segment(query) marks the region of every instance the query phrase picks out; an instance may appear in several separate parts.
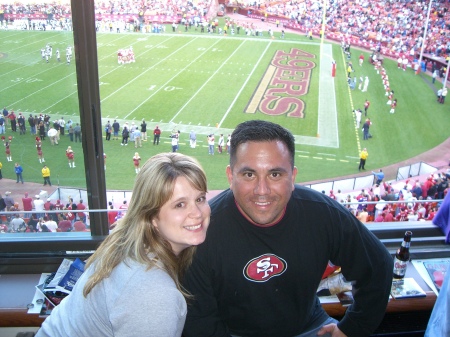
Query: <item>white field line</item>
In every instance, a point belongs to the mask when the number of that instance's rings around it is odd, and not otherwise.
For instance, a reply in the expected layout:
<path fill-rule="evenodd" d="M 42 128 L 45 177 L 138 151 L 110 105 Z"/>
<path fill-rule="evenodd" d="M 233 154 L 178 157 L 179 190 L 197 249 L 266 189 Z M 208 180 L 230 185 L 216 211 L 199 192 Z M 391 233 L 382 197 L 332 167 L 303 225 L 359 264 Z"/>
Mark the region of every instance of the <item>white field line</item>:
<path fill-rule="evenodd" d="M 247 78 L 242 86 L 231 103 L 221 120 L 218 125 L 220 127 L 228 115 L 235 103 L 238 98 L 248 82 L 253 74 L 260 63 L 261 60 L 267 51 L 267 50 L 271 45 L 271 40 L 267 45 L 264 51 L 261 55 L 259 59 L 255 64 L 251 72 L 247 77 Z"/>
<path fill-rule="evenodd" d="M 197 39 L 193 39 L 187 43 L 171 53 L 170 55 L 163 59 L 158 62 L 137 76 L 132 79 L 104 98 L 100 101 L 102 102 L 109 98 L 113 96 L 119 91 L 126 87 L 136 79 L 144 75 L 149 71 L 155 67 L 157 65 L 162 62 L 168 57 L 176 53 L 187 45 L 191 43 Z M 124 119 L 128 117 L 135 109 L 134 110 L 124 117 Z M 162 44 L 168 41 L 166 40 L 159 43 Z M 146 52 L 150 51 L 150 49 L 147 51 Z"/>
<path fill-rule="evenodd" d="M 42 112 L 44 112 L 48 110 L 57 104 L 75 94 L 79 91 L 77 90 L 76 90 L 71 93 L 67 95 L 61 99 L 55 102 L 51 105 L 43 109 L 42 108 Z M 115 54 L 115 52 L 106 56 L 99 60 L 100 61 L 110 57 Z M 116 70 L 118 68 L 115 68 L 115 69 L 105 74 L 100 77 L 99 78 L 99 79 L 104 76 L 105 76 L 110 73 Z M 113 42 L 117 40 L 112 41 Z M 74 74 L 74 72 L 71 73 Z"/>
<path fill-rule="evenodd" d="M 190 62 L 173 76 L 160 86 L 160 88 L 155 91 L 132 110 L 123 118 L 125 119 L 131 115 L 134 112 L 141 106 L 147 102 L 147 101 L 164 88 L 175 78 L 180 75 L 183 71 L 193 64 L 196 60 L 200 58 L 205 54 L 219 42 L 219 40 L 218 40 L 207 49 L 206 49 L 194 59 Z M 153 68 L 159 64 L 160 63 L 164 61 L 172 55 L 180 50 L 182 48 L 180 48 L 175 51 L 157 63 L 147 70 L 147 71 Z M 172 120 L 177 116 L 179 112 L 172 118 Z M 198 38 L 195 38 L 190 42 L 188 44 L 192 42 Z M 170 123 L 173 121 L 169 122 Z"/>
<path fill-rule="evenodd" d="M 229 55 L 229 56 L 225 61 L 221 63 L 220 67 L 218 67 L 214 73 L 210 76 L 208 80 L 206 80 L 203 84 L 191 97 L 181 108 L 173 117 L 168 123 L 172 123 L 174 120 L 184 109 L 200 92 L 214 77 L 219 71 L 226 63 L 240 48 L 245 42 L 246 41 L 242 41 L 240 45 L 235 49 L 233 53 Z"/>
<path fill-rule="evenodd" d="M 31 66 L 28 64 L 21 67 L 13 69 L 7 72 L 2 73 L 2 76 L 5 76 L 11 73 L 18 71 L 22 69 Z M 25 45 L 21 45 L 20 47 L 13 49 L 9 49 L 7 53 L 9 53 L 8 54 L 17 49 L 28 46 L 29 44 Z M 36 53 L 37 59 L 41 60 L 42 58 L 40 53 L 40 49 L 35 51 L 37 52 Z M 33 53 L 27 53 L 16 58 L 15 60 L 18 60 L 23 57 L 27 56 Z M 43 39 L 39 41 L 46 40 L 48 39 Z M 34 41 L 32 44 L 36 43 L 36 41 Z"/>
<path fill-rule="evenodd" d="M 0 92 L 13 88 L 13 87 L 21 84 L 25 81 L 38 76 L 41 74 L 46 72 L 60 65 L 61 64 L 56 64 L 48 68 L 46 68 L 42 71 L 32 75 L 27 78 L 19 78 L 10 81 L 14 81 L 18 80 L 18 81 L 11 85 L 0 90 Z M 28 65 L 24 67 L 29 67 Z M 21 79 L 19 80 L 17 79 Z"/>
<path fill-rule="evenodd" d="M 10 104 L 9 106 L 13 106 L 13 105 L 26 99 L 48 88 L 52 86 L 57 84 L 57 83 L 62 81 L 66 79 L 68 77 L 73 75 L 73 71 L 72 73 L 64 77 L 57 81 L 56 81 L 49 85 L 41 88 L 41 89 L 34 91 L 33 93 L 26 96 L 15 102 Z"/>

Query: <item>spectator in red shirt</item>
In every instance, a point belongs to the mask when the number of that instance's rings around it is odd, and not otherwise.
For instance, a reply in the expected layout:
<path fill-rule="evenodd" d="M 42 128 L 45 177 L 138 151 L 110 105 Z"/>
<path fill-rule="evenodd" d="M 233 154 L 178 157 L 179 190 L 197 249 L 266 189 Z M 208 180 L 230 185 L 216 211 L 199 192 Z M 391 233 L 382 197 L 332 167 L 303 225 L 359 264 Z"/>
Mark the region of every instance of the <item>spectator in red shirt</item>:
<path fill-rule="evenodd" d="M 24 218 L 30 218 L 32 214 L 27 212 L 31 212 L 33 207 L 33 200 L 30 196 L 29 198 L 28 192 L 25 192 L 24 197 L 22 198 L 24 214 Z"/>
<path fill-rule="evenodd" d="M 44 204 L 44 209 L 47 211 L 49 211 L 52 205 L 53 206 L 54 206 L 53 203 L 52 203 L 50 198 L 48 198 L 46 202 Z"/>
<path fill-rule="evenodd" d="M 71 231 L 72 227 L 72 225 L 71 221 L 66 218 L 67 217 L 62 216 L 62 217 L 58 223 L 58 229 L 62 232 L 67 232 Z"/>
<path fill-rule="evenodd" d="M 393 222 L 394 220 L 393 214 L 391 212 L 387 211 L 386 212 L 384 215 L 385 222 Z"/>
<path fill-rule="evenodd" d="M 377 222 L 384 222 L 385 220 L 385 213 L 381 212 L 380 212 L 377 217 L 376 217 L 374 221 Z"/>
<path fill-rule="evenodd" d="M 77 232 L 85 232 L 89 231 L 86 227 L 85 223 L 84 223 L 81 221 L 76 221 L 73 226 L 73 230 Z"/>
<path fill-rule="evenodd" d="M 86 208 L 87 207 L 83 204 L 83 200 L 80 200 L 79 204 L 77 204 L 77 208 L 75 209 L 80 210 L 85 210 Z M 86 216 L 84 212 L 78 212 L 77 215 L 78 215 L 78 219 L 84 222 L 85 222 L 85 220 Z"/>
<path fill-rule="evenodd" d="M 109 227 L 111 230 L 113 225 L 116 221 L 116 219 L 118 212 L 114 210 L 113 211 L 114 207 L 112 203 L 113 202 L 109 202 L 109 207 L 111 210 L 112 211 L 108 211 L 108 219 Z"/>

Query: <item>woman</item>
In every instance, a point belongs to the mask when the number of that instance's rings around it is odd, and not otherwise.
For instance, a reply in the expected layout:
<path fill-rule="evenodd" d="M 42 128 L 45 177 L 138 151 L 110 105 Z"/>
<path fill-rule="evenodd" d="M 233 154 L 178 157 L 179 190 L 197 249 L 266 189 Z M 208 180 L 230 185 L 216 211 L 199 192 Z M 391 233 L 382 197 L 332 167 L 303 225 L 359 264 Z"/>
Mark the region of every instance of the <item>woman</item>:
<path fill-rule="evenodd" d="M 5 149 L 5 150 L 7 161 L 12 161 L 10 146 L 11 141 L 7 141 L 4 143 Z"/>
<path fill-rule="evenodd" d="M 210 209 L 206 199 L 207 184 L 204 172 L 196 160 L 178 153 L 162 153 L 153 157 L 146 162 L 137 176 L 131 200 L 126 215 L 118 223 L 116 227 L 87 262 L 86 270 L 74 287 L 73 292 L 58 305 L 42 325 L 36 336 L 181 336 L 185 320 L 187 307 L 185 298 L 189 297 L 180 285 L 180 279 L 186 267 L 190 264 L 197 245 L 204 241 L 209 223 Z"/>
<path fill-rule="evenodd" d="M 66 156 L 68 159 L 68 163 L 70 168 L 74 168 L 76 167 L 74 161 L 74 153 L 71 147 L 72 146 L 68 146 L 68 147 L 66 151 Z"/>
<path fill-rule="evenodd" d="M 45 161 L 42 150 L 42 142 L 40 138 L 41 137 L 36 137 L 35 140 L 36 147 L 39 161 L 41 163 L 45 162 Z"/>
<path fill-rule="evenodd" d="M 133 157 L 133 162 L 135 170 L 135 172 L 137 175 L 140 171 L 140 165 L 141 157 L 140 157 L 138 152 L 135 152 L 135 155 Z"/>

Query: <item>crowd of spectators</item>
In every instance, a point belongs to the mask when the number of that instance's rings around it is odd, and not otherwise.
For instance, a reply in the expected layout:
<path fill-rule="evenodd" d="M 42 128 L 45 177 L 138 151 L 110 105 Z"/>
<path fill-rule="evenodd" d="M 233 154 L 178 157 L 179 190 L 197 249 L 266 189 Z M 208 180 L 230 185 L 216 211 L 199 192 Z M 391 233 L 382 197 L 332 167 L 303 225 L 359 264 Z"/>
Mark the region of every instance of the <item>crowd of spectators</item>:
<path fill-rule="evenodd" d="M 378 176 L 375 177 L 375 183 L 373 187 L 369 189 L 345 194 L 338 190 L 336 194 L 332 189 L 328 195 L 332 198 L 344 204 L 361 222 L 385 222 L 408 221 L 431 221 L 434 217 L 442 201 L 450 189 L 450 168 L 445 172 L 439 172 L 429 176 L 422 182 L 418 179 L 408 179 L 401 184 L 394 185 L 380 180 Z M 394 203 L 387 202 L 397 201 Z"/>
<path fill-rule="evenodd" d="M 379 43 L 391 51 L 407 53 L 413 50 L 416 54 L 421 47 L 428 10 L 429 1 L 390 1 L 382 0 L 370 1 L 366 0 L 351 2 L 344 0 L 331 0 L 326 10 L 326 32 L 338 33 L 342 39 L 356 39 L 362 41 L 370 41 Z M 122 15 L 135 15 L 143 17 L 147 15 L 184 16 L 193 17 L 205 15 L 213 3 L 209 1 L 194 2 L 183 0 L 161 0 L 157 1 L 143 0 L 118 0 L 116 1 L 95 1 L 95 14 Z M 274 21 L 281 18 L 286 25 L 294 24 L 306 32 L 313 30 L 317 35 L 321 31 L 323 12 L 322 3 L 311 0 L 300 1 L 296 0 L 291 1 L 253 2 L 244 5 L 240 2 L 235 5 L 256 11 L 267 18 L 267 14 Z M 450 50 L 450 3 L 445 0 L 432 1 L 431 12 L 427 37 L 425 44 L 425 52 L 438 56 L 448 54 Z M 70 1 L 61 2 L 35 3 L 16 3 L 2 5 L 2 11 L 6 14 L 33 14 L 44 13 L 58 17 L 70 14 Z"/>
<path fill-rule="evenodd" d="M 42 200 L 46 195 L 35 195 L 33 199 L 26 192 L 21 201 L 22 206 L 19 206 L 19 201 L 12 198 L 10 192 L 6 192 L 4 198 L 0 197 L 0 206 L 5 202 L 5 208 L 0 210 L 8 212 L 0 217 L 0 233 L 9 233 L 62 232 L 80 232 L 89 231 L 89 213 L 82 199 L 77 203 L 69 196 L 66 204 L 59 200 L 53 200 L 46 197 L 46 201 Z"/>
<path fill-rule="evenodd" d="M 398 0 L 390 1 L 382 0 L 370 1 L 366 0 L 351 2 L 344 0 L 330 0 L 326 12 L 326 36 L 342 41 L 346 40 L 350 43 L 362 43 L 367 47 L 382 47 L 385 53 L 417 55 L 421 49 L 428 10 L 429 1 L 412 1 Z M 230 2 L 229 5 L 238 6 L 249 13 L 256 13 L 270 21 L 281 21 L 285 26 L 301 30 L 307 33 L 311 31 L 318 35 L 322 32 L 323 3 L 311 0 L 300 1 L 296 0 L 286 1 L 261 2 L 255 1 L 247 4 Z M 184 0 L 124 0 L 120 1 L 95 1 L 95 11 L 97 15 L 133 15 L 143 18 L 149 15 L 161 15 L 188 19 L 192 17 L 203 17 L 213 5 L 211 1 L 202 1 L 195 3 Z M 424 52 L 438 56 L 445 56 L 450 53 L 450 2 L 445 0 L 432 1 L 430 18 Z M 32 14 L 43 13 L 52 15 L 56 18 L 70 14 L 70 2 L 59 2 L 23 4 L 19 2 L 12 4 L 3 5 L 2 10 L 4 14 Z"/>
<path fill-rule="evenodd" d="M 371 1 L 365 0 L 352 2 L 344 0 L 330 0 L 326 13 L 326 37 L 335 37 L 338 41 L 345 40 L 363 43 L 373 47 L 377 45 L 384 47 L 386 51 L 394 53 L 408 53 L 412 52 L 419 54 L 422 43 L 429 2 L 425 1 L 391 1 L 379 0 Z M 268 2 L 264 3 L 254 2 L 246 8 L 257 12 L 261 15 L 269 14 L 269 20 L 275 21 L 281 17 L 285 26 L 302 30 L 306 33 L 311 30 L 317 35 L 321 33 L 323 12 L 322 3 L 310 0 L 300 1 L 294 1 Z M 437 56 L 443 56 L 450 52 L 450 15 L 449 11 L 450 3 L 444 0 L 432 1 L 427 38 L 425 44 L 425 53 L 433 54 Z"/>
<path fill-rule="evenodd" d="M 192 16 L 204 16 L 210 7 L 211 2 L 205 1 L 199 1 L 194 4 L 193 2 L 184 0 L 122 0 L 120 1 L 95 1 L 95 14 L 100 15 L 133 15 L 143 17 L 150 15 L 179 16 L 181 17 L 185 15 Z M 49 15 L 56 18 L 65 17 L 71 14 L 71 10 L 70 1 L 61 1 L 63 2 L 31 3 L 26 4 L 18 2 L 1 6 L 0 14 L 27 15 L 31 16 L 41 14 Z"/>

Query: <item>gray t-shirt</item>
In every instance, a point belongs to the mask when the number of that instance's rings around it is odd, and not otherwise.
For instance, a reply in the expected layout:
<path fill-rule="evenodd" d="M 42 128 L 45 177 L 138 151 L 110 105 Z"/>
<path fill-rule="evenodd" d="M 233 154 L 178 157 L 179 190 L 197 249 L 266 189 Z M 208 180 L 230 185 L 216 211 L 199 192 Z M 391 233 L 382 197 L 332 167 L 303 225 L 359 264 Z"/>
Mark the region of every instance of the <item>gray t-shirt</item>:
<path fill-rule="evenodd" d="M 176 287 L 174 281 L 164 270 L 154 267 L 147 271 L 145 266 L 133 261 L 128 261 L 128 265 L 122 262 L 114 269 L 109 277 L 103 280 L 93 288 L 86 299 L 83 295 L 83 288 L 94 268 L 89 268 L 76 283 L 72 293 L 61 302 L 43 323 L 41 329 L 37 332 L 36 337 L 51 336 L 85 337 L 90 336 L 114 336 L 118 337 L 147 336 L 181 336 L 186 317 L 187 309 L 186 302 L 183 296 Z"/>

